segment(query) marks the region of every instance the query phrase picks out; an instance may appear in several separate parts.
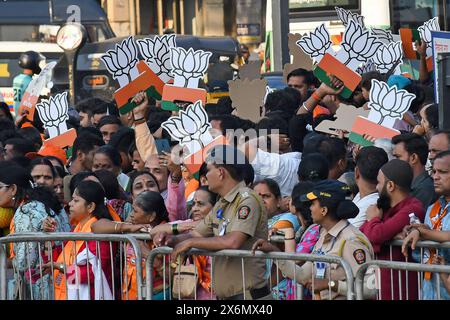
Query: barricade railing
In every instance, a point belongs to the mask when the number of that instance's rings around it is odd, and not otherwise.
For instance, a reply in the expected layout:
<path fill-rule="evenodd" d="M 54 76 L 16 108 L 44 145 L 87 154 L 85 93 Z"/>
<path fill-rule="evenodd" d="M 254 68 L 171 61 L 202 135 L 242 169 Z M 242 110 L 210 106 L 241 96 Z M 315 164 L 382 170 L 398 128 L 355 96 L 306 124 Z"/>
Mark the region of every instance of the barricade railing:
<path fill-rule="evenodd" d="M 382 273 L 377 271 L 378 299 L 400 299 L 398 300 L 422 299 L 422 290 L 425 269 L 397 269 L 384 267 Z M 424 266 L 429 264 L 428 257 L 430 257 L 430 249 L 435 251 L 435 255 L 439 255 L 444 250 L 450 249 L 450 242 L 418 241 L 416 244 L 414 252 L 410 250 L 410 243 L 408 246 L 408 252 L 412 252 L 412 256 L 404 257 L 400 252 L 403 242 L 402 240 L 393 240 L 383 246 L 388 248 L 389 257 L 381 259 L 376 254 L 374 260 L 378 260 L 388 262 L 410 263 Z M 387 282 L 389 282 L 389 289 L 387 292 L 385 287 Z"/>
<path fill-rule="evenodd" d="M 429 272 L 439 274 L 435 277 L 437 294 L 437 299 L 440 300 L 440 280 L 439 273 L 446 273 L 450 275 L 450 265 L 436 265 L 415 263 L 378 260 L 374 260 L 367 262 L 360 266 L 355 277 L 355 282 L 356 300 L 364 300 L 364 286 L 368 284 L 365 282 L 365 278 L 368 268 L 379 268 L 375 275 L 375 282 L 371 282 L 373 287 L 374 285 L 379 292 L 377 299 L 384 299 L 380 294 L 381 288 L 381 282 L 379 269 L 386 269 L 399 271 L 414 272 Z M 400 284 L 399 289 L 402 290 L 401 283 Z M 393 285 L 391 281 L 391 289 Z M 400 274 L 398 279 L 401 279 Z M 408 300 L 408 297 L 404 297 Z"/>
<path fill-rule="evenodd" d="M 55 262 L 57 258 L 52 250 L 61 249 L 57 254 L 64 252 L 65 246 L 71 243 L 72 248 L 76 248 L 76 242 L 81 242 L 87 248 L 95 243 L 95 254 L 90 250 L 80 250 L 86 255 L 84 263 L 92 267 L 92 272 L 103 278 L 91 279 L 90 272 L 86 272 L 87 276 L 87 285 L 83 292 L 87 294 L 87 299 L 91 298 L 90 288 L 92 284 L 100 289 L 99 299 L 107 297 L 104 284 L 106 280 L 104 271 L 102 267 L 102 257 L 110 259 L 111 277 L 111 299 L 128 299 L 128 272 L 129 268 L 127 260 L 132 259 L 126 254 L 130 253 L 137 262 L 142 261 L 142 255 L 140 246 L 137 240 L 129 235 L 80 233 L 19 233 L 0 238 L 0 300 L 7 300 L 8 281 L 7 277 L 8 245 L 14 244 L 14 258 L 11 260 L 13 267 L 15 281 L 24 281 L 24 286 L 16 285 L 20 292 L 17 298 L 35 300 L 37 295 L 44 299 L 52 300 L 55 291 L 54 268 L 52 264 L 48 274 L 44 274 L 44 266 L 48 260 Z M 143 296 L 142 263 L 135 263 L 135 270 L 133 274 L 136 280 L 136 299 L 142 300 Z M 76 288 L 80 289 L 80 267 L 71 266 L 63 259 L 62 270 L 65 275 L 68 268 L 74 269 Z M 66 288 L 68 289 L 74 279 L 68 279 L 64 278 Z M 80 252 L 74 252 L 75 262 L 82 259 Z M 120 280 L 120 292 L 116 293 L 117 285 Z M 76 290 L 76 298 L 80 298 L 80 290 Z M 38 289 L 34 286 L 39 281 Z M 78 261 L 80 266 L 84 261 Z M 34 295 L 35 289 L 39 294 Z M 103 250 L 108 250 L 107 255 Z M 70 298 L 66 293 L 66 299 Z M 22 266 L 17 266 L 18 262 Z"/>
<path fill-rule="evenodd" d="M 450 242 L 443 242 L 425 241 L 418 241 L 416 245 L 417 248 L 426 248 L 445 249 L 450 249 Z M 394 240 L 390 242 L 387 244 L 394 247 L 401 247 L 404 241 L 400 240 Z"/>
<path fill-rule="evenodd" d="M 185 253 L 185 256 L 193 255 L 198 256 L 207 256 L 211 257 L 211 279 L 214 279 L 213 269 L 214 271 L 214 258 L 218 257 L 237 258 L 241 258 L 243 288 L 246 288 L 245 283 L 245 274 L 244 259 L 269 259 L 278 262 L 278 260 L 289 260 L 299 262 L 318 262 L 328 264 L 335 264 L 340 265 L 343 269 L 347 284 L 346 299 L 351 300 L 355 299 L 354 289 L 354 277 L 350 265 L 340 257 L 335 256 L 304 254 L 279 252 L 265 253 L 257 250 L 254 254 L 252 251 L 236 250 L 207 251 L 203 250 L 192 249 Z M 160 247 L 152 250 L 148 256 L 146 262 L 146 291 L 147 289 L 146 299 L 151 300 L 154 296 L 154 278 L 151 271 L 153 270 L 155 260 L 158 255 L 170 255 L 172 252 L 172 248 L 166 247 Z M 169 274 L 169 279 L 163 279 L 163 286 L 164 300 L 171 299 L 169 290 L 169 298 L 165 293 L 167 289 L 164 285 L 168 284 L 168 289 L 171 289 L 171 278 Z M 166 258 L 162 259 L 163 277 L 166 277 L 166 269 L 173 262 Z M 279 269 L 276 263 L 276 284 L 280 283 Z M 210 298 L 213 299 L 214 287 L 214 281 L 211 280 Z M 330 283 L 333 273 L 333 268 L 328 268 L 328 280 Z M 314 282 L 315 274 L 313 271 L 312 276 L 312 288 L 314 292 Z M 296 266 L 294 266 L 293 275 L 294 280 L 297 274 Z M 328 294 L 332 296 L 331 288 L 329 285 Z M 246 300 L 246 294 L 244 289 L 243 295 L 243 299 Z M 269 286 L 272 282 L 272 276 L 268 280 Z M 195 267 L 195 275 L 197 275 L 197 270 Z M 193 299 L 197 299 L 196 293 Z M 222 275 L 226 277 L 231 275 Z M 174 275 L 177 274 L 175 269 Z"/>

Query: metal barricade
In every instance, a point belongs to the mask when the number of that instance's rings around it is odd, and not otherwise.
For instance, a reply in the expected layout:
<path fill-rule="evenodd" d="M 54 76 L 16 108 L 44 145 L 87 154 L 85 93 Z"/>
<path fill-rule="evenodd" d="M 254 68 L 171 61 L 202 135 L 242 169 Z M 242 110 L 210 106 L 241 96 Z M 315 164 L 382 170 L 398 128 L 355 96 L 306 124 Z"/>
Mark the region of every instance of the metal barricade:
<path fill-rule="evenodd" d="M 211 267 L 211 279 L 213 279 L 214 261 L 214 257 L 240 258 L 242 266 L 242 274 L 243 288 L 246 288 L 245 283 L 245 276 L 244 259 L 271 259 L 277 262 L 280 260 L 287 260 L 305 262 L 320 262 L 328 264 L 335 264 L 339 265 L 343 268 L 347 285 L 346 299 L 350 300 L 354 300 L 355 296 L 354 291 L 354 277 L 351 268 L 347 262 L 340 257 L 336 256 L 316 255 L 309 254 L 287 253 L 279 252 L 265 253 L 257 251 L 254 255 L 252 251 L 234 250 L 223 250 L 214 252 L 202 250 L 192 249 L 184 255 L 194 255 L 209 256 L 212 258 Z M 155 260 L 158 255 L 168 255 L 172 252 L 172 248 L 166 247 L 160 247 L 151 251 L 146 262 L 146 290 L 147 292 L 146 299 L 149 300 L 153 299 L 154 279 L 151 275 Z M 169 289 L 171 289 L 170 276 L 169 279 L 163 279 L 163 284 L 168 283 Z M 167 264 L 165 259 L 163 259 L 163 267 L 164 269 L 171 264 L 170 259 Z M 214 287 L 214 281 L 211 281 L 211 298 L 213 297 Z M 277 279 L 276 283 L 279 283 L 279 271 L 277 263 L 277 271 L 276 275 Z M 332 272 L 328 272 L 328 281 L 331 281 Z M 312 286 L 314 289 L 314 280 L 315 276 L 313 272 L 312 281 Z M 296 269 L 294 269 L 294 280 L 296 277 Z M 328 287 L 329 293 L 331 296 L 331 287 Z M 268 279 L 269 285 L 272 281 L 272 278 Z M 162 289 L 165 293 L 166 286 Z M 246 298 L 244 289 L 243 297 Z M 163 276 L 167 273 L 163 271 Z M 196 294 L 194 299 L 197 300 Z M 165 295 L 164 299 L 168 298 Z"/>
<path fill-rule="evenodd" d="M 435 250 L 436 254 L 440 254 L 444 250 L 450 249 L 450 242 L 441 243 L 430 241 L 419 241 L 416 245 L 416 250 L 412 253 L 413 258 L 411 261 L 411 254 L 408 258 L 401 255 L 400 260 L 398 258 L 403 242 L 402 240 L 395 240 L 386 244 L 389 255 L 388 259 L 380 260 L 376 254 L 374 262 L 381 264 L 379 266 L 373 263 L 373 267 L 377 267 L 376 283 L 378 292 L 377 299 L 400 300 L 423 299 L 422 294 L 424 272 L 431 272 L 436 265 L 431 265 L 428 261 L 424 261 L 424 257 L 430 257 L 429 250 L 431 249 Z M 432 280 L 437 282 L 437 291 L 438 300 L 440 297 L 440 282 L 439 275 Z M 385 286 L 389 281 L 389 287 Z M 358 298 L 362 298 L 361 293 Z M 365 267 L 365 273 L 368 267 Z"/>
<path fill-rule="evenodd" d="M 135 261 L 142 262 L 142 255 L 140 247 L 137 241 L 134 237 L 127 235 L 82 233 L 20 233 L 0 238 L 0 300 L 8 300 L 7 265 L 8 260 L 6 247 L 12 244 L 18 244 L 22 246 L 21 250 L 25 250 L 25 268 L 21 270 L 15 269 L 17 255 L 12 260 L 15 281 L 23 281 L 25 286 L 17 286 L 25 292 L 19 292 L 19 299 L 29 299 L 33 300 L 37 298 L 32 292 L 36 290 L 34 284 L 40 281 L 38 290 L 39 298 L 53 300 L 55 288 L 54 274 L 55 270 L 51 264 L 48 275 L 44 274 L 44 266 L 47 261 L 56 261 L 53 251 L 56 247 L 61 249 L 60 253 L 64 252 L 65 246 L 73 243 L 75 262 L 81 252 L 75 252 L 76 241 L 81 242 L 87 249 L 95 240 L 95 255 L 91 257 L 91 249 L 80 251 L 87 256 L 84 264 L 91 265 L 93 272 L 99 271 L 103 278 L 102 257 L 110 259 L 111 275 L 111 288 L 112 299 L 117 300 L 125 291 L 125 298 L 128 299 L 128 287 L 124 287 L 128 282 L 128 273 L 127 252 L 133 250 Z M 135 263 L 135 272 L 137 293 L 137 300 L 143 299 L 142 263 Z M 93 281 L 100 289 L 99 297 L 104 297 L 105 289 L 100 279 L 91 279 L 90 272 L 86 272 L 87 276 L 87 291 L 88 299 L 91 299 L 90 289 Z M 80 283 L 79 266 L 73 268 L 75 273 L 74 277 L 78 289 Z M 69 266 L 64 259 L 62 266 L 65 275 Z M 64 278 L 66 287 L 72 281 L 68 275 L 68 279 Z M 116 294 L 117 282 L 120 281 L 120 293 Z M 102 254 L 102 250 L 108 250 L 107 253 Z M 76 291 L 78 299 L 80 290 Z M 118 248 L 113 249 L 118 243 Z M 110 243 L 106 249 L 106 243 Z M 97 265 L 97 269 L 93 268 Z"/>
<path fill-rule="evenodd" d="M 447 273 L 450 274 L 450 266 L 434 265 L 426 265 L 417 263 L 399 262 L 378 260 L 374 260 L 365 263 L 359 268 L 355 278 L 355 282 L 356 300 L 363 300 L 364 296 L 364 285 L 366 272 L 369 267 L 375 267 L 393 270 L 399 270 L 417 272 Z"/>

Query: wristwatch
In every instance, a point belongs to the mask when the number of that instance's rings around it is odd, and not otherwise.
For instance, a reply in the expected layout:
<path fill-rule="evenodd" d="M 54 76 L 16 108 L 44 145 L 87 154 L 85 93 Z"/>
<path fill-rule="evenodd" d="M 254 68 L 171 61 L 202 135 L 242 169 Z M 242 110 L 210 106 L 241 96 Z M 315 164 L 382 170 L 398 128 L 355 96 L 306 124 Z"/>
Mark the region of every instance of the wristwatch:
<path fill-rule="evenodd" d="M 336 292 L 338 291 L 338 282 L 333 280 L 332 279 L 329 283 L 329 287 L 332 288 L 330 289 Z"/>

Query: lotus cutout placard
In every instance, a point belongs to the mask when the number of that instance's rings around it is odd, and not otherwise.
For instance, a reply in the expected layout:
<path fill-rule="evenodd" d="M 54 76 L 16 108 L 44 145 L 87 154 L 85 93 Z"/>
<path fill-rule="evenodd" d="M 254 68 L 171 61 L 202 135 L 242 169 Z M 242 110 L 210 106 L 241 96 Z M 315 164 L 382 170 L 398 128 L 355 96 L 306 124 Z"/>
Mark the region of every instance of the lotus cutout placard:
<path fill-rule="evenodd" d="M 346 27 L 339 50 L 336 52 L 333 48 L 329 32 L 323 24 L 297 42 L 297 45 L 317 63 L 314 73 L 316 77 L 326 84 L 331 84 L 330 75 L 333 75 L 343 81 L 345 88 L 341 94 L 342 97 L 349 98 L 360 82 L 361 77 L 357 70 L 361 73 L 361 67 L 374 57 L 378 49 L 382 46 L 382 42 L 377 39 L 377 37 L 364 27 L 363 17 L 340 8 L 336 8 L 338 15 Z"/>
<path fill-rule="evenodd" d="M 334 55 L 335 54 L 332 48 L 332 43 L 329 32 L 324 23 L 318 27 L 312 32 L 308 35 L 304 36 L 301 40 L 297 41 L 297 45 L 307 54 L 318 63 L 322 60 L 323 56 L 327 53 Z"/>
<path fill-rule="evenodd" d="M 138 92 L 145 91 L 147 95 L 160 101 L 164 85 L 164 82 L 155 72 L 152 67 L 158 72 L 163 68 L 160 65 L 157 69 L 155 64 L 148 65 L 145 61 L 139 59 L 138 55 L 139 53 L 138 47 L 134 41 L 134 37 L 130 36 L 119 44 L 116 44 L 114 50 L 108 50 L 102 59 L 107 69 L 111 74 L 119 83 L 120 88 L 113 94 L 121 114 L 126 114 L 136 107 L 135 103 L 129 102 Z M 148 60 L 152 57 L 149 49 L 142 54 Z M 144 38 L 142 41 L 148 40 Z M 143 46 L 141 41 L 140 46 Z"/>
<path fill-rule="evenodd" d="M 373 58 L 375 64 L 377 69 L 380 73 L 385 74 L 389 73 L 393 67 L 397 69 L 397 74 L 401 72 L 398 69 L 398 68 L 403 62 L 402 57 L 403 59 L 402 42 L 395 42 L 388 45 L 383 45 L 377 52 Z"/>
<path fill-rule="evenodd" d="M 440 31 L 440 27 L 438 18 L 436 17 L 429 20 L 417 29 L 401 28 L 399 31 L 401 37 L 404 54 L 405 58 L 415 60 L 420 59 L 420 57 L 416 50 L 415 45 L 416 40 L 420 42 L 422 41 L 426 42 L 427 46 L 426 54 L 427 56 L 427 65 L 428 71 L 433 71 L 432 56 L 432 40 L 431 31 Z"/>
<path fill-rule="evenodd" d="M 373 35 L 381 42 L 385 45 L 389 45 L 390 43 L 394 42 L 394 38 L 391 31 L 377 28 L 373 28 L 371 29 L 372 35 Z"/>
<path fill-rule="evenodd" d="M 393 128 L 396 120 L 402 119 L 404 114 L 407 112 L 416 96 L 404 90 L 398 90 L 395 86 L 389 87 L 387 83 L 372 79 L 372 88 L 370 92 L 370 99 L 369 103 L 370 111 L 368 118 L 358 116 L 352 127 L 352 131 L 349 136 L 350 140 L 364 146 L 373 144 L 362 137 L 366 134 L 376 138 L 390 138 L 401 133 Z"/>
<path fill-rule="evenodd" d="M 173 140 L 178 141 L 185 151 L 186 150 L 183 162 L 187 169 L 195 176 L 206 158 L 207 153 L 213 146 L 227 143 L 225 136 L 220 136 L 214 139 L 210 132 L 211 126 L 208 119 L 208 116 L 202 105 L 202 101 L 198 101 L 193 104 L 188 106 L 185 110 L 180 110 L 179 116 L 174 116 L 170 118 L 162 124 L 162 128 L 164 129 L 169 133 Z"/>
<path fill-rule="evenodd" d="M 375 36 L 371 35 L 370 30 L 366 30 L 354 21 L 351 19 L 344 33 L 343 40 L 341 44 L 341 49 L 337 55 L 338 60 L 343 61 L 350 69 L 355 70 L 359 67 L 361 63 L 364 63 L 368 60 L 373 57 L 382 44 Z"/>
<path fill-rule="evenodd" d="M 428 21 L 418 28 L 419 33 L 421 38 L 427 45 L 427 57 L 431 57 L 432 55 L 432 36 L 431 32 L 434 31 L 440 31 L 440 28 L 439 21 L 438 17 L 434 17 Z"/>
<path fill-rule="evenodd" d="M 204 104 L 206 104 L 206 98 L 207 94 L 206 90 L 198 88 L 200 79 L 205 75 L 209 65 L 209 60 L 213 53 L 200 50 L 195 50 L 191 48 L 187 50 L 178 46 L 177 48 L 171 48 L 171 54 L 170 58 L 172 69 L 171 74 L 174 78 L 173 84 L 167 84 L 164 86 L 162 100 L 162 108 L 165 110 L 177 111 L 181 109 L 176 104 L 177 101 L 194 103 L 199 100 Z"/>
<path fill-rule="evenodd" d="M 146 63 L 157 76 L 165 83 L 167 83 L 174 79 L 171 75 L 172 66 L 171 63 L 171 58 L 170 49 L 176 47 L 176 37 L 175 33 L 170 35 L 156 36 L 152 39 L 148 38 L 136 40 L 138 45 L 141 53 L 144 58 Z"/>
<path fill-rule="evenodd" d="M 364 28 L 365 24 L 364 23 L 364 18 L 363 16 L 356 13 L 352 13 L 352 12 L 339 7 L 335 7 L 335 9 L 340 20 L 341 20 L 345 27 L 347 27 L 352 20 Z"/>
<path fill-rule="evenodd" d="M 356 70 L 357 73 L 362 76 L 365 73 L 376 71 L 377 71 L 377 68 L 373 60 L 374 59 L 369 59 L 368 61 Z"/>
<path fill-rule="evenodd" d="M 44 126 L 48 131 L 50 138 L 43 143 L 48 143 L 60 148 L 71 147 L 76 137 L 76 130 L 72 129 L 68 130 L 66 122 L 69 119 L 68 110 L 67 91 L 49 98 L 49 100 L 43 100 L 36 105 L 36 109 Z"/>

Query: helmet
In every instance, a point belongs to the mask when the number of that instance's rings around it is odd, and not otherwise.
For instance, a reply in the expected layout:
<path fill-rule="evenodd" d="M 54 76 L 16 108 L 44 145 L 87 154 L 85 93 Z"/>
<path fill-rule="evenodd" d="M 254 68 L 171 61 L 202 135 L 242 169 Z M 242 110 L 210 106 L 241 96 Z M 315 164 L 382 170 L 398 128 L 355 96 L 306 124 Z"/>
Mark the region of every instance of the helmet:
<path fill-rule="evenodd" d="M 45 60 L 45 57 L 41 54 L 37 52 L 33 51 L 29 51 L 22 53 L 19 58 L 19 66 L 24 69 L 31 69 L 35 74 L 39 74 L 41 71 L 40 65 L 41 61 Z"/>
<path fill-rule="evenodd" d="M 249 50 L 248 46 L 244 44 L 240 44 L 239 46 L 239 50 L 241 54 L 245 53 L 249 53 Z"/>

